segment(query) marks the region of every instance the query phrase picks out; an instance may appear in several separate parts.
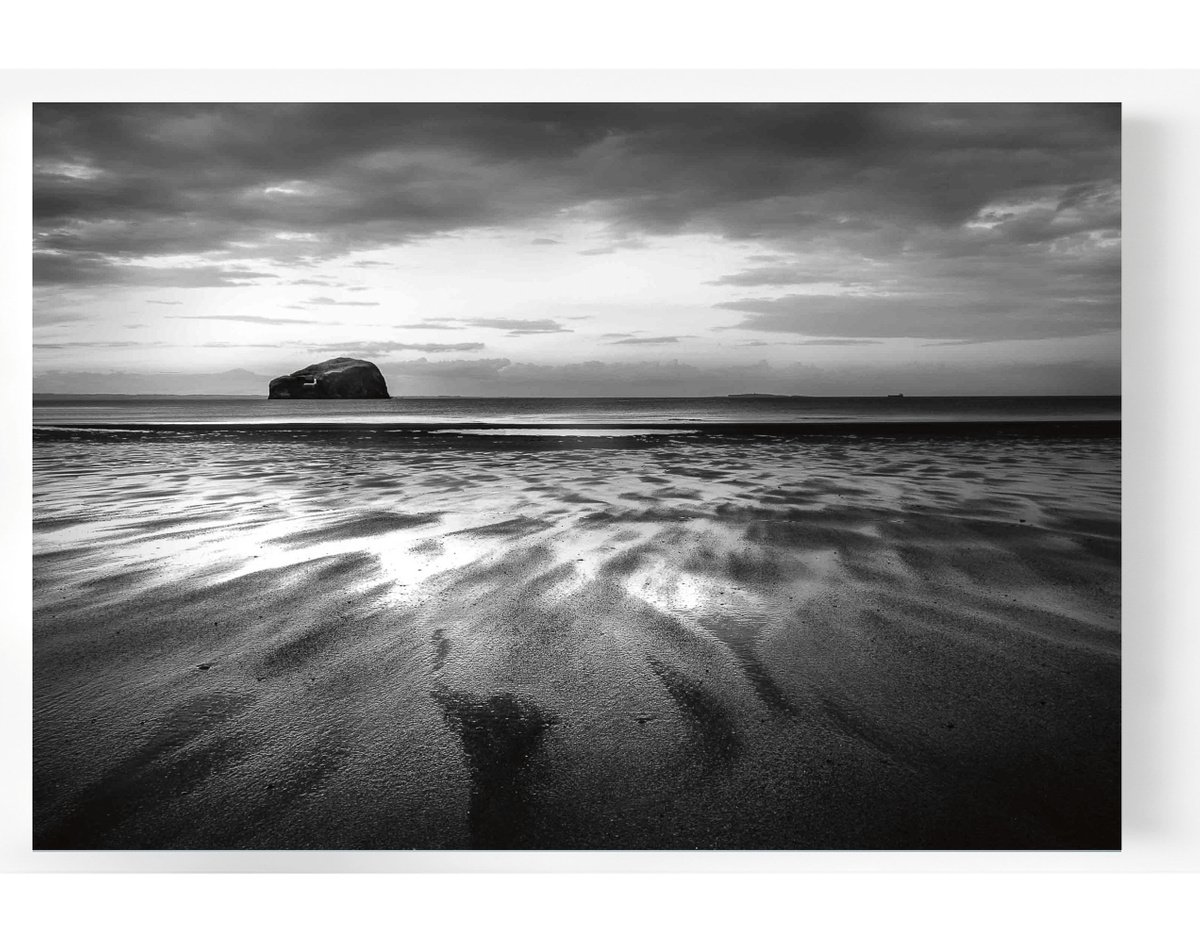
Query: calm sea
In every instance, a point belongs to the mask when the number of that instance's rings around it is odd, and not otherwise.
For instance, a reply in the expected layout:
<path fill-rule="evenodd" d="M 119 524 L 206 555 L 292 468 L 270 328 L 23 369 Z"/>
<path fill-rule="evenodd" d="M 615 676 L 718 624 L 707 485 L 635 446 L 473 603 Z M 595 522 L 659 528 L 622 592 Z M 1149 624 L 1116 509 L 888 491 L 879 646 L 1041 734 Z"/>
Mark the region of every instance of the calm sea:
<path fill-rule="evenodd" d="M 478 423 L 486 426 L 560 424 L 601 427 L 621 424 L 702 425 L 706 423 L 986 422 L 1056 420 L 1119 420 L 1121 397 L 767 397 L 655 398 L 394 398 L 387 400 L 270 400 L 263 397 L 42 396 L 34 397 L 33 420 L 34 427 L 148 424 L 258 424 L 288 426 L 309 423 L 374 423 L 391 426 Z"/>

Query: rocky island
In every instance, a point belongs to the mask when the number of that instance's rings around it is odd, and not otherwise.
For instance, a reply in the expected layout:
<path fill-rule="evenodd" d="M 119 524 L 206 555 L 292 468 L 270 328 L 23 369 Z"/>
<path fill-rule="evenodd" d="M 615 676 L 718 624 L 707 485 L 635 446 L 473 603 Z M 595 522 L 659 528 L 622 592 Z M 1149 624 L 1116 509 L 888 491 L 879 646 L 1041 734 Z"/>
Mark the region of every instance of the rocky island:
<path fill-rule="evenodd" d="M 316 399 L 334 398 L 357 399 L 390 398 L 384 378 L 376 365 L 368 361 L 346 357 L 338 357 L 305 367 L 290 374 L 272 379 L 269 385 L 269 399 L 295 398 Z"/>

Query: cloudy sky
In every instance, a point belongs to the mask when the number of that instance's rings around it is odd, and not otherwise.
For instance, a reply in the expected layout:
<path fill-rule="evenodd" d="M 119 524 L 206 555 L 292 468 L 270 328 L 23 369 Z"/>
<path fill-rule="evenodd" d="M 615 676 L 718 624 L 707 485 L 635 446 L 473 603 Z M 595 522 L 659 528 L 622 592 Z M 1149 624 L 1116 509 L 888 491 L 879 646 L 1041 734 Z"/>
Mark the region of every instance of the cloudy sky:
<path fill-rule="evenodd" d="M 761 392 L 827 395 L 1119 393 L 1120 113 L 1116 105 L 367 104 L 39 105 L 34 107 L 34 372 L 37 391 L 265 393 L 265 379 L 335 355 L 363 356 L 379 364 L 394 395 L 716 395 Z"/>

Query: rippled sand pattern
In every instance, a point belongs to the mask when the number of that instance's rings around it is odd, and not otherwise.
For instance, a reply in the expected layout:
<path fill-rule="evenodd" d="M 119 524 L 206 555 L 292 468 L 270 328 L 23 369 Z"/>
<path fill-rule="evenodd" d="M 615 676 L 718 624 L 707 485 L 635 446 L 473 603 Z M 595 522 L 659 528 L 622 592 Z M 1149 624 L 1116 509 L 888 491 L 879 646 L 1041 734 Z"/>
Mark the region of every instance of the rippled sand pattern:
<path fill-rule="evenodd" d="M 35 847 L 48 848 L 1082 848 L 1119 845 L 1119 439 L 1044 441 L 655 437 L 578 442 L 346 434 L 63 434 L 38 438 L 34 447 Z"/>

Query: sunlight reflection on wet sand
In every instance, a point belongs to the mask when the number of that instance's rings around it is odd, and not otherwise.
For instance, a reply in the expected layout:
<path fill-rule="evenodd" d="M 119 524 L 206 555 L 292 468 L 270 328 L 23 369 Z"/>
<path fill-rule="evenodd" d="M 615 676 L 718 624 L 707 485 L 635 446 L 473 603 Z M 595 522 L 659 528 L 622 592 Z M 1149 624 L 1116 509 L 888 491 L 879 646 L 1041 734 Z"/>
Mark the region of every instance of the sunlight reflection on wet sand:
<path fill-rule="evenodd" d="M 260 438 L 197 434 L 66 438 L 35 442 L 34 530 L 37 838 L 40 847 L 466 847 L 483 835 L 538 847 L 1094 847 L 1112 843 L 1119 792 L 1119 439 L 1023 441 L 634 437 L 621 444 L 406 438 L 343 433 Z M 479 819 L 500 809 L 526 823 L 521 833 Z"/>

